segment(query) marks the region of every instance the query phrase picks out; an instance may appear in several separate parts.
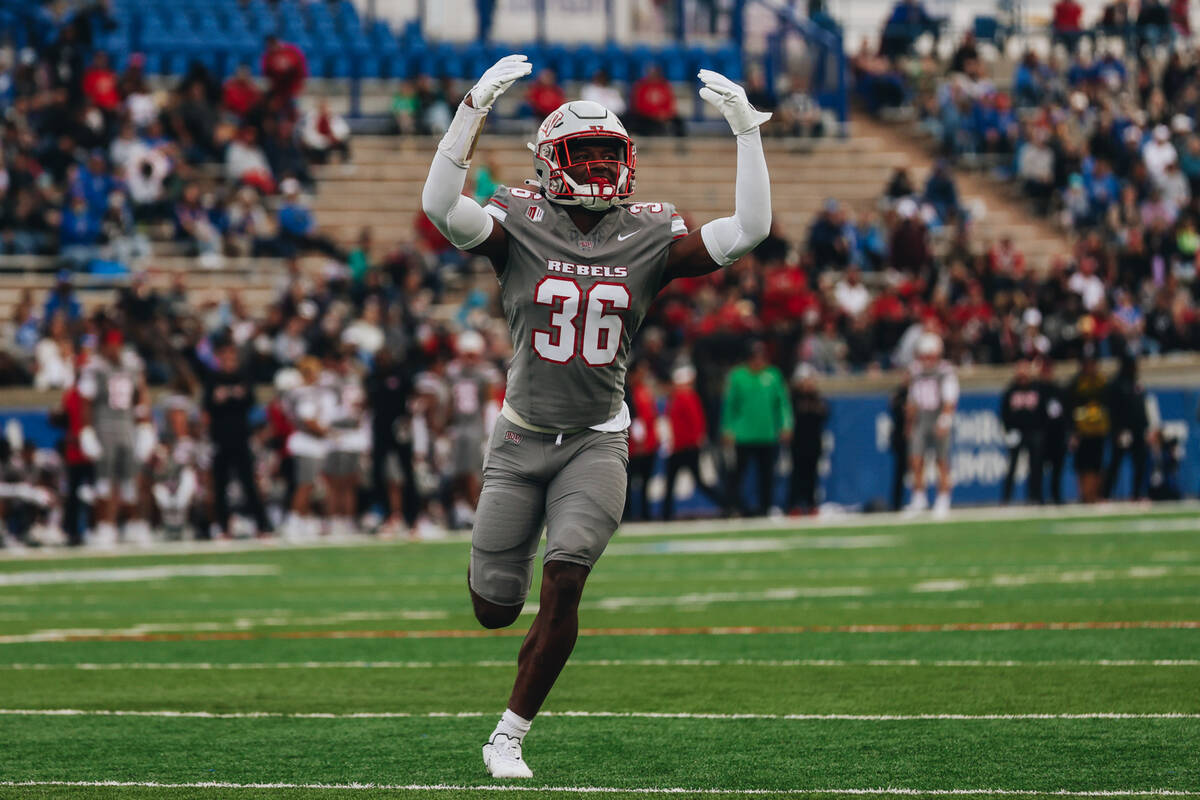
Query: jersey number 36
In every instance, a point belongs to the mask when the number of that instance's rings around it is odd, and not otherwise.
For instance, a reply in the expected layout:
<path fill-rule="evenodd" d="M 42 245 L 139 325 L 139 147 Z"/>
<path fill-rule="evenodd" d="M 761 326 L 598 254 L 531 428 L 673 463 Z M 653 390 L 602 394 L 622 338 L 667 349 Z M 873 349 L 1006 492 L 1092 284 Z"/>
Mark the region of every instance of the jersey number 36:
<path fill-rule="evenodd" d="M 540 281 L 535 289 L 535 303 L 550 307 L 550 330 L 534 330 L 532 338 L 533 349 L 540 358 L 555 363 L 566 364 L 578 354 L 589 367 L 602 367 L 611 365 L 615 360 L 620 347 L 624 322 L 621 315 L 609 312 L 629 310 L 632 296 L 625 284 L 597 282 L 585 292 L 574 280 L 548 277 Z M 583 318 L 582 330 L 577 329 L 576 321 L 582 312 Z"/>

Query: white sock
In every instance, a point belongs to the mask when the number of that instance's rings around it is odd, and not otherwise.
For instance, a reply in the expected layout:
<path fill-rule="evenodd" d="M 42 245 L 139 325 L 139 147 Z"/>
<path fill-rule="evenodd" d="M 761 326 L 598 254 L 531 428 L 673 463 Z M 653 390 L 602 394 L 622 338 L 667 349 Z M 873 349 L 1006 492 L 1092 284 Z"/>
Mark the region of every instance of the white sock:
<path fill-rule="evenodd" d="M 502 734 L 521 741 L 531 728 L 531 720 L 527 720 L 518 715 L 513 711 L 506 709 L 493 732 L 491 739 L 498 734 Z"/>

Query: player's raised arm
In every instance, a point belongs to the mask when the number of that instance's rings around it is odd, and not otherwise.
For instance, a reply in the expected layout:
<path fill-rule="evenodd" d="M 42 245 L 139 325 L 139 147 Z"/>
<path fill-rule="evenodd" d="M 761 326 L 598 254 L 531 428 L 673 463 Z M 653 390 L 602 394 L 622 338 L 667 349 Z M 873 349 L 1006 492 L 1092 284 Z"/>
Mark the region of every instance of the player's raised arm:
<path fill-rule="evenodd" d="M 496 98 L 520 78 L 529 74 L 532 68 L 525 55 L 508 55 L 487 70 L 464 99 L 438 146 L 422 194 L 422 208 L 430 220 L 454 246 L 490 257 L 497 271 L 501 270 L 507 251 L 507 241 L 503 228 L 494 224 L 493 220 L 478 203 L 462 194 L 467 172 L 486 117 Z"/>
<path fill-rule="evenodd" d="M 733 216 L 713 220 L 672 246 L 667 265 L 666 282 L 675 278 L 707 274 L 732 263 L 750 251 L 768 235 L 771 223 L 771 207 L 769 177 L 762 147 L 759 127 L 771 117 L 770 113 L 757 111 L 749 102 L 744 89 L 721 74 L 708 70 L 700 70 L 698 76 L 704 84 L 700 91 L 700 96 L 724 115 L 737 139 L 737 171 L 735 189 L 735 210 Z"/>

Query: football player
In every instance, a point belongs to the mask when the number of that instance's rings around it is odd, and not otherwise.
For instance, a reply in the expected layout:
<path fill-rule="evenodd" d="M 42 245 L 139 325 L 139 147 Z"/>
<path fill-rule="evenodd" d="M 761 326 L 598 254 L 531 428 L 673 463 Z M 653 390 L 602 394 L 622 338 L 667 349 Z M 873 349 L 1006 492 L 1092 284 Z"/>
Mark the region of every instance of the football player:
<path fill-rule="evenodd" d="M 363 470 L 361 461 L 371 444 L 365 418 L 365 395 L 361 377 L 354 368 L 350 350 L 343 349 L 333 354 L 322 380 L 334 397 L 334 409 L 330 427 L 329 451 L 325 459 L 325 476 L 327 484 L 331 533 L 338 536 L 345 536 L 357 531 L 357 492 Z"/>
<path fill-rule="evenodd" d="M 573 649 L 578 633 L 578 605 L 588 574 L 615 531 L 624 509 L 630 416 L 623 400 L 632 337 L 657 293 L 672 279 L 711 273 L 745 255 L 768 234 L 771 221 L 769 180 L 758 127 L 771 116 L 752 108 L 743 89 L 716 72 L 700 70 L 701 96 L 724 114 L 738 140 L 734 214 L 689 233 L 683 219 L 668 202 L 628 202 L 635 185 L 636 150 L 622 123 L 611 111 L 594 102 L 572 100 L 544 119 L 531 146 L 536 180 L 523 187 L 500 187 L 484 207 L 461 194 L 477 139 L 495 99 L 532 68 L 523 55 L 509 55 L 490 67 L 465 97 L 436 152 L 422 195 L 424 213 L 455 246 L 490 258 L 500 285 L 503 306 L 514 344 L 504 404 L 490 441 L 472 540 L 468 582 L 477 620 L 488 629 L 508 626 L 518 618 L 531 585 L 533 562 L 544 524 L 547 531 L 539 609 L 518 655 L 518 672 L 506 711 L 482 751 L 486 769 L 497 778 L 532 778 L 521 751 L 524 736 Z"/>
<path fill-rule="evenodd" d="M 483 359 L 486 344 L 482 335 L 469 329 L 459 336 L 456 343 L 458 357 L 447 365 L 447 379 L 450 389 L 450 401 L 448 427 L 451 449 L 451 475 L 454 497 L 453 519 L 460 520 L 460 506 L 468 506 L 472 515 L 478 505 L 486 425 L 485 413 L 491 394 L 491 388 L 501 380 L 494 367 Z"/>
<path fill-rule="evenodd" d="M 950 449 L 954 415 L 959 396 L 959 384 L 952 365 L 942 359 L 943 347 L 941 338 L 933 331 L 924 331 L 918 338 L 915 350 L 916 358 L 910 370 L 910 380 L 907 407 L 913 488 L 908 511 L 919 512 L 929 508 L 925 485 L 925 458 L 930 451 L 934 452 L 938 471 L 937 494 L 933 509 L 935 515 L 942 516 L 948 514 L 951 502 Z"/>
<path fill-rule="evenodd" d="M 296 487 L 292 497 L 291 514 L 284 523 L 283 537 L 293 540 L 311 540 L 320 536 L 322 526 L 320 520 L 311 515 L 313 490 L 329 450 L 330 426 L 335 414 L 336 401 L 332 392 L 320 383 L 321 361 L 313 356 L 304 356 L 297 365 L 303 381 L 289 393 L 287 401 L 295 429 L 288 437 L 287 448 L 295 460 L 295 477 Z"/>
<path fill-rule="evenodd" d="M 116 523 L 120 505 L 129 513 L 124 536 L 129 541 L 144 545 L 150 541 L 149 525 L 135 516 L 139 462 L 149 455 L 148 451 L 137 457 L 145 447 L 138 445 L 149 415 L 146 405 L 148 397 L 141 360 L 130 350 L 125 349 L 121 330 L 111 329 L 104 334 L 99 354 L 91 359 L 79 382 L 79 391 L 85 399 L 84 427 L 80 434 L 81 449 L 96 462 L 96 516 L 98 520 L 93 544 L 104 547 L 116 545 L 118 537 Z"/>

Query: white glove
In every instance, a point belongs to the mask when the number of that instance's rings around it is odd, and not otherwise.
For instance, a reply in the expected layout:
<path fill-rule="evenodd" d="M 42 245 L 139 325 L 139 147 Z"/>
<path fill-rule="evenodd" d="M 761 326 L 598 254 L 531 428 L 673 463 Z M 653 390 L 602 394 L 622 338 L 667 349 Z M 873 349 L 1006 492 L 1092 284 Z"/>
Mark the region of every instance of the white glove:
<path fill-rule="evenodd" d="M 496 98 L 505 91 L 517 80 L 530 74 L 532 70 L 532 66 L 525 55 L 513 54 L 501 59 L 485 71 L 469 93 L 474 107 L 483 110 L 490 109 Z"/>
<path fill-rule="evenodd" d="M 95 430 L 92 426 L 87 426 L 80 431 L 79 438 L 79 446 L 81 451 L 85 457 L 92 461 L 97 460 L 102 454 L 103 450 Z"/>
<path fill-rule="evenodd" d="M 524 55 L 514 54 L 503 58 L 487 70 L 468 94 L 472 104 L 468 106 L 464 99 L 439 143 L 438 151 L 464 171 L 469 166 L 485 120 L 495 99 L 512 85 L 516 80 L 529 74 L 533 68 Z M 444 179 L 432 182 L 427 180 L 422 199 L 423 209 L 443 234 L 447 233 L 450 212 L 461 194 L 462 184 L 454 177 L 449 185 Z M 490 232 L 491 221 L 480 211 L 472 216 L 476 224 L 466 226 L 471 229 L 466 233 L 450 239 L 457 246 L 464 246 L 464 240 L 471 246 L 479 243 L 486 234 L 474 229 L 486 223 L 486 230 Z M 430 174 L 436 170 L 436 160 Z M 446 204 L 448 192 L 450 205 Z M 463 173 L 461 180 L 466 181 Z"/>
<path fill-rule="evenodd" d="M 738 135 L 751 132 L 771 118 L 771 113 L 758 111 L 749 103 L 744 88 L 715 71 L 701 69 L 697 75 L 705 85 L 699 91 L 700 96 L 722 113 L 730 125 L 733 132 Z"/>

